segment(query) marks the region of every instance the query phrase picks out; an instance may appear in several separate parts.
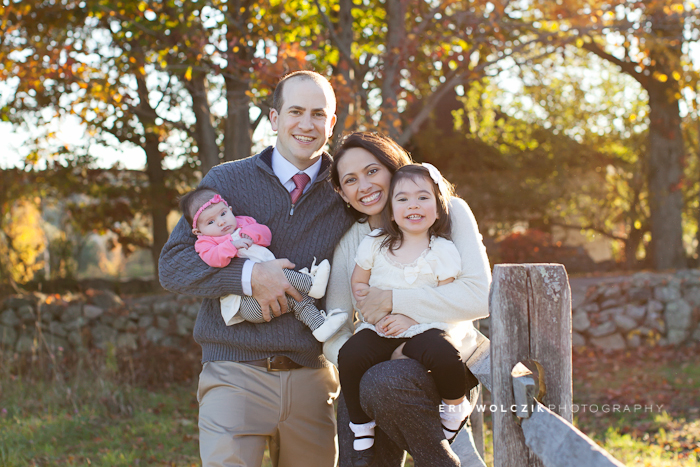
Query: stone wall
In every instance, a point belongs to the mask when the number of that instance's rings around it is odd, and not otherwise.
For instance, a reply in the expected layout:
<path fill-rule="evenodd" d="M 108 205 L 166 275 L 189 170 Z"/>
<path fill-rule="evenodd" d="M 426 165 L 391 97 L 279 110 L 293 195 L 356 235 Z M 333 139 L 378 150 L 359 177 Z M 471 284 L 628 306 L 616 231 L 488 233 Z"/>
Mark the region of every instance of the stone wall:
<path fill-rule="evenodd" d="M 48 295 L 37 293 L 25 296 L 12 296 L 3 301 L 0 307 L 0 348 L 4 351 L 27 352 L 48 347 L 54 350 L 70 350 L 95 347 L 104 349 L 111 345 L 121 348 L 135 349 L 147 342 L 159 345 L 174 347 L 179 346 L 183 339 L 191 339 L 194 322 L 199 309 L 200 300 L 172 294 L 163 294 L 122 298 L 110 291 L 89 290 L 83 294 Z"/>
<path fill-rule="evenodd" d="M 186 339 L 191 339 L 193 326 L 199 307 L 199 299 L 171 294 L 120 297 L 111 291 L 89 290 L 83 294 L 47 295 L 36 293 L 27 296 L 6 298 L 0 306 L 0 350 L 26 352 L 38 347 L 69 350 L 95 347 L 104 349 L 110 344 L 120 348 L 135 349 L 147 342 L 159 345 L 177 347 Z M 674 273 L 639 273 L 630 277 L 607 279 L 581 290 L 573 288 L 572 299 L 573 344 L 577 347 L 592 346 L 608 349 L 634 348 L 643 345 L 677 345 L 690 341 L 700 341 L 700 270 L 684 270 Z M 482 332 L 488 336 L 488 319 L 479 321 Z"/>
<path fill-rule="evenodd" d="M 684 270 L 674 273 L 638 273 L 630 277 L 606 279 L 581 291 L 572 290 L 572 310 L 573 346 L 578 347 L 592 346 L 607 349 L 620 349 L 659 345 L 677 345 L 691 341 L 700 341 L 700 328 L 698 324 L 700 316 L 700 270 Z M 483 333 L 488 334 L 488 319 L 479 321 Z"/>

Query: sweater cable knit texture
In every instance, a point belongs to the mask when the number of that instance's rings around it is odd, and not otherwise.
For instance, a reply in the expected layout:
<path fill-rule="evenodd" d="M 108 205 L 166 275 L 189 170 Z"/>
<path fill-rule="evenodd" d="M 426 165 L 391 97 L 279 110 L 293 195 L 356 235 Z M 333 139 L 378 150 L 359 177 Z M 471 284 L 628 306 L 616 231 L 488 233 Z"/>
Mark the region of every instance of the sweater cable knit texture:
<path fill-rule="evenodd" d="M 285 355 L 301 365 L 313 368 L 320 368 L 329 364 L 322 354 L 321 344 L 312 335 L 310 330 L 290 314 L 286 314 L 267 323 L 255 324 L 246 322 L 227 327 L 221 317 L 219 297 L 231 294 L 242 295 L 241 273 L 245 259 L 235 258 L 225 268 L 213 268 L 205 264 L 194 249 L 195 237 L 185 219 L 181 218 L 161 253 L 159 267 L 160 282 L 167 290 L 203 298 L 202 304 L 194 327 L 194 338 L 202 347 L 202 361 L 246 361 L 262 359 L 274 355 Z M 314 258 L 331 260 L 336 243 L 353 222 L 340 197 L 333 189 L 329 180 L 330 156 L 324 153 L 321 170 L 313 184 L 294 205 L 293 214 L 290 194 L 275 175 L 271 167 L 273 147 L 268 147 L 261 153 L 246 159 L 222 164 L 211 169 L 200 184 L 218 191 L 229 203 L 234 214 L 253 217 L 257 222 L 268 226 L 272 232 L 272 241 L 269 248 L 277 258 L 288 258 L 298 269 L 310 266 Z"/>

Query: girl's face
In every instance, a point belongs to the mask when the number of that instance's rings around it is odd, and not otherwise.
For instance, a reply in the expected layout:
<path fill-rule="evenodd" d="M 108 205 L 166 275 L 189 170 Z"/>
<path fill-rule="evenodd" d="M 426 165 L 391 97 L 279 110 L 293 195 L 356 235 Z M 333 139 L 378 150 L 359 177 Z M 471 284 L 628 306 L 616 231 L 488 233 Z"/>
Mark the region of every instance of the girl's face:
<path fill-rule="evenodd" d="M 378 159 L 367 150 L 360 148 L 350 148 L 345 153 L 337 165 L 342 198 L 356 210 L 367 215 L 371 226 L 377 226 L 381 212 L 386 204 L 392 174 L 387 167 L 380 163 Z"/>
<path fill-rule="evenodd" d="M 203 235 L 217 237 L 231 234 L 236 230 L 237 222 L 230 208 L 221 202 L 209 206 L 203 210 L 197 220 L 197 228 L 192 230 L 196 236 Z"/>
<path fill-rule="evenodd" d="M 426 233 L 435 222 L 438 217 L 437 208 L 437 200 L 435 195 L 432 181 L 421 176 L 415 179 L 407 178 L 399 180 L 395 185 L 391 200 L 392 214 L 392 219 L 403 233 L 409 235 L 416 235 Z"/>

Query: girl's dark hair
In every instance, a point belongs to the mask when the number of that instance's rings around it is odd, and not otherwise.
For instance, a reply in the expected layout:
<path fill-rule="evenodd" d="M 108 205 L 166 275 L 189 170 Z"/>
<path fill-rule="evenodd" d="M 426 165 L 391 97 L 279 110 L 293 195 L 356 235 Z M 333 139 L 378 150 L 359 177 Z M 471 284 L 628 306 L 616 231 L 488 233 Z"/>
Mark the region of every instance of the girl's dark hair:
<path fill-rule="evenodd" d="M 376 132 L 353 132 L 342 137 L 336 147 L 331 168 L 331 180 L 337 192 L 342 190 L 340 183 L 338 168 L 338 163 L 344 156 L 347 150 L 354 148 L 359 148 L 364 149 L 371 153 L 375 158 L 393 174 L 400 168 L 413 162 L 409 153 L 407 152 L 391 138 Z M 359 212 L 351 206 L 347 208 L 356 220 L 364 223 L 367 219 L 367 215 Z"/>
<path fill-rule="evenodd" d="M 451 240 L 451 217 L 449 211 L 449 200 L 454 194 L 454 186 L 441 176 L 445 188 L 443 193 L 431 177 L 428 169 L 421 165 L 411 164 L 399 168 L 392 177 L 388 195 L 388 201 L 381 215 L 382 230 L 380 234 L 388 236 L 381 244 L 381 248 L 388 248 L 391 252 L 401 246 L 403 241 L 403 233 L 398 226 L 392 219 L 393 215 L 392 201 L 394 196 L 395 188 L 399 181 L 409 179 L 415 181 L 422 178 L 428 181 L 433 188 L 437 206 L 437 219 L 428 231 L 430 237 L 436 236 Z"/>
<path fill-rule="evenodd" d="M 206 186 L 202 186 L 182 196 L 179 201 L 179 207 L 191 227 L 193 220 L 193 218 L 199 208 L 208 201 L 215 195 L 220 194 L 215 190 Z"/>

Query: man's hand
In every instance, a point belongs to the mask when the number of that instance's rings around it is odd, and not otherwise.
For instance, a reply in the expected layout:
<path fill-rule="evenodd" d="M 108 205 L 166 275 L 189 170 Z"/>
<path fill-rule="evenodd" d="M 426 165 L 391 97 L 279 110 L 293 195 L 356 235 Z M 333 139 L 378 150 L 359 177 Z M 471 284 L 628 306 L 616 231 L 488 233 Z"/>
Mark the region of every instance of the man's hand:
<path fill-rule="evenodd" d="M 376 326 L 380 332 L 387 336 L 397 336 L 407 330 L 412 326 L 418 323 L 414 320 L 402 314 L 390 314 L 378 322 Z"/>
<path fill-rule="evenodd" d="M 272 261 L 257 263 L 253 266 L 251 280 L 252 289 L 254 298 L 259 302 L 264 319 L 269 322 L 273 316 L 278 318 L 282 314 L 288 312 L 286 294 L 288 294 L 298 301 L 302 301 L 302 296 L 287 280 L 283 273 L 283 269 L 292 269 L 296 266 L 287 259 L 278 259 Z"/>
<path fill-rule="evenodd" d="M 363 300 L 357 301 L 357 307 L 365 321 L 371 324 L 375 324 L 391 312 L 393 307 L 392 299 L 394 298 L 391 290 L 383 290 L 373 287 L 371 287 Z"/>

